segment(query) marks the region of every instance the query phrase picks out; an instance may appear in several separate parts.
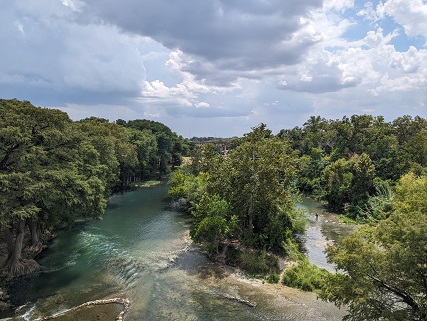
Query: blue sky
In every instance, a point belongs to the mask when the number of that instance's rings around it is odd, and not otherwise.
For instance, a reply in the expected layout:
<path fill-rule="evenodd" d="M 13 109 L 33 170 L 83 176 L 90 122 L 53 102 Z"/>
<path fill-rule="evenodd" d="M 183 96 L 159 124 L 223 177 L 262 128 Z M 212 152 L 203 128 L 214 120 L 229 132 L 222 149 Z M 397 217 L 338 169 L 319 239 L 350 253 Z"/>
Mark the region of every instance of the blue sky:
<path fill-rule="evenodd" d="M 62 109 L 74 120 L 92 116 L 107 118 L 111 121 L 118 119 L 149 119 L 162 122 L 184 137 L 201 136 L 238 137 L 263 121 L 276 134 L 280 129 L 301 126 L 312 115 L 319 115 L 328 119 L 340 119 L 345 115 L 362 114 L 383 115 L 387 122 L 404 115 L 427 117 L 427 0 L 388 0 L 376 1 L 346 0 L 169 0 L 0 0 L 0 97 L 30 100 L 34 105 Z"/>

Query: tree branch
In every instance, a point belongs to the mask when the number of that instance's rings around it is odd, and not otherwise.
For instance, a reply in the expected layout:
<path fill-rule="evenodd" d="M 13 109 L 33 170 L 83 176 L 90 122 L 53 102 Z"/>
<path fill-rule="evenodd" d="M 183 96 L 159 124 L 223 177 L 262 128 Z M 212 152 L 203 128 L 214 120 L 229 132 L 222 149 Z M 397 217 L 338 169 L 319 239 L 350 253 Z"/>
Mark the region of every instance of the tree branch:
<path fill-rule="evenodd" d="M 416 301 L 408 294 L 406 292 L 388 284 L 384 281 L 376 277 L 371 275 L 367 275 L 369 278 L 382 287 L 386 289 L 397 296 L 401 298 L 403 302 L 410 306 L 412 309 L 418 313 L 420 312 L 420 308 Z M 420 313 L 422 314 L 421 316 L 425 317 L 425 313 Z"/>

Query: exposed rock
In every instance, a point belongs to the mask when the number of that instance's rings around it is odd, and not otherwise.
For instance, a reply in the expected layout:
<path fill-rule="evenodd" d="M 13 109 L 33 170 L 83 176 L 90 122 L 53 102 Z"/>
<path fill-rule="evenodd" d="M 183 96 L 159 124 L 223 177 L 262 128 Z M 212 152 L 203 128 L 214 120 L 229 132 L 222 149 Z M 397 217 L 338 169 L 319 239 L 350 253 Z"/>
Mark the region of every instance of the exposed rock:
<path fill-rule="evenodd" d="M 228 299 L 233 301 L 237 301 L 238 302 L 246 305 L 252 307 L 256 307 L 256 303 L 251 302 L 247 300 L 242 299 L 238 297 L 233 296 L 226 294 L 223 295 L 223 296 Z"/>
<path fill-rule="evenodd" d="M 42 320 L 51 320 L 62 316 L 73 311 L 86 307 L 95 305 L 114 304 L 121 304 L 123 307 L 122 311 L 116 316 L 116 320 L 118 321 L 122 321 L 125 314 L 129 309 L 131 304 L 129 299 L 125 298 L 114 298 L 110 299 L 106 299 L 91 301 L 87 302 L 63 312 L 55 315 L 43 318 Z"/>

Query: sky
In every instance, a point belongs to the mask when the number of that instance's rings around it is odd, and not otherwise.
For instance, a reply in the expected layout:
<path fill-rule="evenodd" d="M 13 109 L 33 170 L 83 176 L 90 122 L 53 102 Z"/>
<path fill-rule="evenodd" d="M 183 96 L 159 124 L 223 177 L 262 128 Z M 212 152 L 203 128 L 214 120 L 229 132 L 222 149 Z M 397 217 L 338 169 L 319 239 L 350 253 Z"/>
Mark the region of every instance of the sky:
<path fill-rule="evenodd" d="M 335 120 L 346 116 L 367 114 L 384 117 L 387 122 L 404 115 L 427 117 L 427 0 L 203 0 L 0 0 L 0 98 L 29 100 L 33 105 L 64 110 L 74 121 L 93 116 L 114 120 L 149 119 L 163 123 L 183 137 L 224 137 L 241 136 L 262 122 L 274 133 L 302 125 L 313 115 Z"/>

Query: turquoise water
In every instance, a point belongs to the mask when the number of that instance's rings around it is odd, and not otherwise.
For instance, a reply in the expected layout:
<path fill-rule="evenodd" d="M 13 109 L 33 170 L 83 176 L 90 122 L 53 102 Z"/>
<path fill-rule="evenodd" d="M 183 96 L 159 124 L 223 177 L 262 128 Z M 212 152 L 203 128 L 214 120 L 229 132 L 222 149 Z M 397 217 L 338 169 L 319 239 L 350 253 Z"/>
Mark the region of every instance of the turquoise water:
<path fill-rule="evenodd" d="M 191 245 L 188 234 L 188 218 L 171 207 L 166 197 L 167 186 L 159 186 L 112 196 L 103 220 L 76 224 L 72 229 L 60 232 L 39 262 L 42 266 L 40 273 L 33 277 L 17 280 L 11 289 L 16 305 L 23 305 L 15 315 L 25 315 L 25 320 L 32 320 L 60 312 L 87 301 L 113 297 L 125 297 L 131 299 L 132 305 L 124 320 L 303 320 L 340 320 L 343 313 L 332 306 L 316 299 L 315 295 L 304 293 L 278 285 L 273 286 L 265 284 L 258 280 L 246 280 L 217 264 L 210 262 L 198 249 Z M 255 308 L 230 298 L 239 298 L 256 304 Z"/>

